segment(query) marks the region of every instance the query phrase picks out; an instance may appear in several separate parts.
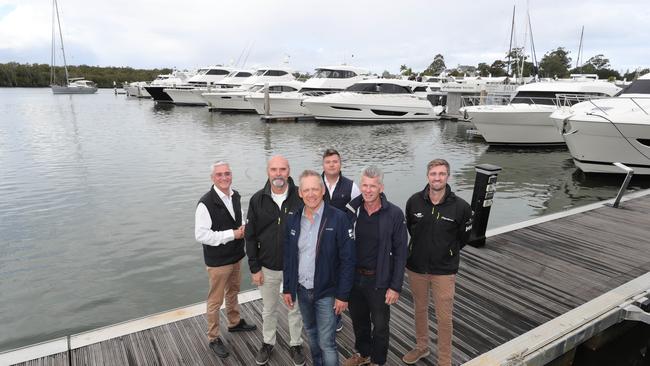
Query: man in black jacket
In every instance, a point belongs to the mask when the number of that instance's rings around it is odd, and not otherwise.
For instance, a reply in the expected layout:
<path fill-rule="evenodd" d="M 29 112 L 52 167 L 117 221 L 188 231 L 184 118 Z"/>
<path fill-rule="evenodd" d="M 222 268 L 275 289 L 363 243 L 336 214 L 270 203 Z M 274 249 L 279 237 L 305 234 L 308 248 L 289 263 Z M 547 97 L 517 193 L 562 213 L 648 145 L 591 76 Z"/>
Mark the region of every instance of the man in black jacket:
<path fill-rule="evenodd" d="M 347 211 L 346 206 L 351 200 L 359 196 L 361 192 L 355 182 L 341 174 L 341 156 L 337 150 L 330 148 L 325 151 L 323 155 L 322 165 L 323 169 L 322 177 L 325 186 L 324 201 L 343 212 Z M 336 332 L 340 332 L 343 327 L 342 315 L 338 313 L 337 318 Z"/>
<path fill-rule="evenodd" d="M 219 317 L 220 309 L 225 297 L 226 309 L 230 332 L 255 330 L 257 326 L 248 324 L 240 316 L 238 297 L 241 282 L 240 269 L 241 260 L 244 256 L 244 227 L 242 223 L 242 213 L 239 193 L 231 189 L 232 173 L 228 164 L 224 162 L 217 162 L 212 165 L 211 170 L 212 187 L 200 200 L 197 206 L 195 214 L 195 239 L 203 245 L 204 259 L 209 277 L 210 288 L 207 301 L 208 338 L 210 347 L 218 356 L 223 358 L 228 357 L 229 352 L 219 335 Z"/>
<path fill-rule="evenodd" d="M 254 194 L 249 203 L 247 218 L 247 224 L 245 228 L 246 250 L 253 284 L 259 287 L 263 304 L 262 318 L 263 322 L 263 343 L 256 357 L 256 364 L 261 365 L 266 364 L 270 358 L 272 350 L 276 342 L 276 330 L 279 313 L 277 308 L 280 301 L 280 290 L 283 280 L 283 247 L 285 234 L 285 221 L 299 212 L 303 205 L 298 193 L 298 190 L 290 176 L 290 168 L 287 159 L 281 156 L 274 156 L 268 161 L 267 168 L 268 180 L 264 188 Z M 305 364 L 305 358 L 302 352 L 302 320 L 298 303 L 288 311 L 288 318 L 290 338 L 290 351 L 294 364 L 299 366 Z"/>
<path fill-rule="evenodd" d="M 438 327 L 438 366 L 451 366 L 452 342 L 452 316 L 455 287 L 455 275 L 458 270 L 460 257 L 459 252 L 468 241 L 472 225 L 472 210 L 468 203 L 453 193 L 447 183 L 450 171 L 449 163 L 442 159 L 435 159 L 428 163 L 427 168 L 428 183 L 424 190 L 413 194 L 406 203 L 407 226 L 411 236 L 409 257 L 407 263 L 407 270 L 413 296 L 415 312 L 416 346 L 401 359 L 408 364 L 412 364 L 429 355 L 428 312 L 429 286 L 432 290 Z"/>
<path fill-rule="evenodd" d="M 368 166 L 362 172 L 360 181 L 361 195 L 348 204 L 348 214 L 353 223 L 356 249 L 356 273 L 349 301 L 349 311 L 352 319 L 355 337 L 355 347 L 358 353 L 354 354 L 344 362 L 343 366 L 370 365 L 382 365 L 386 362 L 389 340 L 390 305 L 397 302 L 402 288 L 407 252 L 407 232 L 403 213 L 398 207 L 388 201 L 383 193 L 383 172 L 375 166 Z"/>

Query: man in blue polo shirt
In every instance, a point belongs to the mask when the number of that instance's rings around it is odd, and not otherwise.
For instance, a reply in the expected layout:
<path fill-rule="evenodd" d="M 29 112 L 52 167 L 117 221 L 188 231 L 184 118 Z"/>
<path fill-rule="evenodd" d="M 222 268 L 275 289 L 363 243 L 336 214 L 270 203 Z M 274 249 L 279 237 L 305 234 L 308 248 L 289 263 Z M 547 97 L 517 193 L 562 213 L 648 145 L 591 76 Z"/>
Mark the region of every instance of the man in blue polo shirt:
<path fill-rule="evenodd" d="M 292 310 L 297 296 L 304 326 L 310 342 L 313 364 L 317 366 L 338 366 L 338 354 L 335 337 L 336 316 L 348 307 L 348 298 L 354 274 L 355 259 L 354 244 L 350 222 L 343 212 L 323 202 L 324 184 L 319 174 L 315 171 L 307 170 L 301 174 L 299 181 L 299 194 L 304 203 L 304 208 L 288 219 L 284 243 L 283 294 L 285 303 Z"/>

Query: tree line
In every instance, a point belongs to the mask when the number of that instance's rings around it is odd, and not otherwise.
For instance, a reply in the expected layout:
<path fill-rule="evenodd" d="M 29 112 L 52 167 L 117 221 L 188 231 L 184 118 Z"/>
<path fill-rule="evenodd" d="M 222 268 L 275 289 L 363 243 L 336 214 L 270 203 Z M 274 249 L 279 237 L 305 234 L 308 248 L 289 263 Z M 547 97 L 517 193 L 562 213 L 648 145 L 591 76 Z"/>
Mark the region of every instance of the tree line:
<path fill-rule="evenodd" d="M 68 66 L 69 77 L 83 77 L 86 79 L 94 81 L 100 87 L 108 88 L 113 86 L 114 81 L 120 86 L 122 82 L 143 81 L 150 81 L 156 78 L 160 74 L 166 74 L 171 73 L 172 69 L 135 69 L 128 67 L 105 67 L 82 65 L 76 66 Z M 50 65 L 46 64 L 22 64 L 14 62 L 0 64 L 0 87 L 48 87 L 50 84 Z M 57 80 L 61 83 L 65 78 L 65 72 L 62 66 L 56 68 Z"/>
<path fill-rule="evenodd" d="M 602 54 L 598 54 L 572 68 L 572 58 L 569 56 L 570 52 L 563 47 L 559 47 L 546 53 L 538 63 L 529 61 L 529 56 L 524 54 L 523 48 L 515 48 L 505 54 L 503 59 L 497 59 L 490 63 L 481 62 L 476 66 L 459 66 L 455 68 L 448 69 L 446 65 L 442 54 L 437 54 L 430 65 L 425 69 L 418 72 L 405 65 L 400 65 L 400 74 L 404 76 L 426 75 L 433 76 L 445 72 L 451 76 L 458 76 L 467 75 L 484 77 L 489 76 L 497 77 L 506 76 L 532 76 L 537 75 L 542 78 L 566 78 L 573 74 L 596 74 L 601 79 L 619 79 L 634 80 L 640 75 L 650 72 L 648 68 L 641 70 L 628 70 L 622 74 L 618 71 L 613 69 L 608 58 Z M 388 78 L 391 74 L 385 71 L 383 76 Z"/>

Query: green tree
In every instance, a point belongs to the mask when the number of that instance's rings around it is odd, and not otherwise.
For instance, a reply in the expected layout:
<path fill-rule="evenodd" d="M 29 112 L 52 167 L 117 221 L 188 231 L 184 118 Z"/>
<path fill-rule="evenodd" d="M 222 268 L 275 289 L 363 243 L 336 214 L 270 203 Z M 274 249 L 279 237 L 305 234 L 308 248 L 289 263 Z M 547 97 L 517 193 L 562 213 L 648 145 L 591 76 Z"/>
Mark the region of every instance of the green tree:
<path fill-rule="evenodd" d="M 523 70 L 522 75 L 529 75 L 529 76 L 534 74 L 533 69 L 533 64 L 527 61 L 528 57 L 525 53 L 522 46 L 517 48 L 513 48 L 509 53 L 506 53 L 506 57 L 510 59 L 509 64 L 507 61 L 503 63 L 507 67 L 510 63 L 510 74 L 514 76 L 522 76 L 519 75 L 522 68 L 522 59 L 523 61 Z"/>
<path fill-rule="evenodd" d="M 413 75 L 413 72 L 411 68 L 406 66 L 407 65 L 401 65 L 400 68 L 400 74 L 404 76 L 409 76 Z"/>
<path fill-rule="evenodd" d="M 490 75 L 490 66 L 486 65 L 488 64 L 486 63 L 480 62 L 477 67 L 478 75 L 482 77 L 486 77 Z"/>
<path fill-rule="evenodd" d="M 505 71 L 506 64 L 504 61 L 500 60 L 495 60 L 491 65 L 489 68 L 489 73 L 494 77 L 506 76 L 506 69 Z"/>
<path fill-rule="evenodd" d="M 539 63 L 540 67 L 540 74 L 545 77 L 568 77 L 571 59 L 567 54 L 571 53 L 562 47 L 558 47 L 557 49 L 547 52 Z"/>
<path fill-rule="evenodd" d="M 438 75 L 447 69 L 445 64 L 444 57 L 442 54 L 437 54 L 434 58 L 433 62 L 422 72 L 424 73 L 422 74 L 434 76 L 432 75 Z"/>

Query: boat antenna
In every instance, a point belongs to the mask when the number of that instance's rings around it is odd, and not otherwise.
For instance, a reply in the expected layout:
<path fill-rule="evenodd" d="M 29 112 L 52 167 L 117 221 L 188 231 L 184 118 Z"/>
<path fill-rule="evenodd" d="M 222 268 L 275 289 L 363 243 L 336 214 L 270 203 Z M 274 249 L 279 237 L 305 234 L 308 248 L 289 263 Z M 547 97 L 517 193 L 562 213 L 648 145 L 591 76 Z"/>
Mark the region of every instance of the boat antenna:
<path fill-rule="evenodd" d="M 512 21 L 511 26 L 510 38 L 510 42 L 508 54 L 507 73 L 508 76 L 512 76 L 510 75 L 511 69 L 511 56 L 513 39 L 515 23 L 515 9 L 516 5 L 513 5 Z"/>
<path fill-rule="evenodd" d="M 246 63 L 252 49 L 255 42 L 256 41 L 252 40 L 247 52 L 245 59 L 244 58 L 242 67 L 245 67 Z"/>
<path fill-rule="evenodd" d="M 59 32 L 61 47 L 63 57 L 64 65 L 66 80 L 66 85 L 70 84 L 69 83 L 69 76 L 67 66 L 67 62 L 64 49 L 64 45 L 63 40 L 61 26 L 58 4 L 56 0 L 54 0 L 54 4 L 56 12 L 56 15 Z"/>
<path fill-rule="evenodd" d="M 583 41 L 584 29 L 584 24 L 582 27 L 579 45 L 578 51 L 578 55 L 576 61 L 576 70 L 580 65 L 581 67 L 581 63 L 580 59 L 582 56 Z"/>

